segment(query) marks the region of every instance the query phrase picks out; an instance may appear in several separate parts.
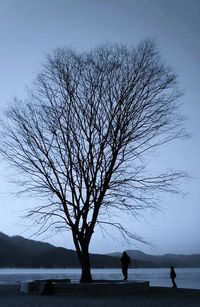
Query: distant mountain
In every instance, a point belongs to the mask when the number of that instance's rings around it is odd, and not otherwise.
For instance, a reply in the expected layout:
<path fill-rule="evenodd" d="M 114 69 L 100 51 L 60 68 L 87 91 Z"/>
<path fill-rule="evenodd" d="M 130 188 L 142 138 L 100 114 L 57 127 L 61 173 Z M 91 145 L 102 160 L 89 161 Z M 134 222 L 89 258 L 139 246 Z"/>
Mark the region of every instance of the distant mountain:
<path fill-rule="evenodd" d="M 42 267 L 54 267 L 75 268 L 80 266 L 77 254 L 74 250 L 71 250 L 60 247 L 56 247 L 48 243 L 32 240 L 26 239 L 20 236 L 14 236 L 10 237 L 0 232 L 0 267 L 35 267 L 33 268 Z M 93 268 L 114 267 L 120 267 L 120 262 L 118 258 L 106 255 L 90 254 L 91 264 Z"/>
<path fill-rule="evenodd" d="M 127 250 L 127 252 L 132 260 L 131 262 L 134 267 L 146 267 L 155 268 L 168 267 L 172 265 L 176 267 L 185 267 L 183 268 L 192 267 L 200 267 L 200 254 L 187 255 L 179 254 L 172 254 L 158 255 L 154 255 L 146 254 L 140 251 L 136 250 Z M 121 257 L 121 253 L 115 252 L 117 253 L 113 253 L 109 255 L 113 257 Z"/>
<path fill-rule="evenodd" d="M 77 254 L 74 250 L 71 250 L 60 247 L 56 247 L 48 243 L 26 239 L 20 236 L 8 236 L 0 232 L 0 267 L 19 267 L 36 268 L 40 267 L 49 268 L 53 267 L 66 268 L 76 268 L 80 267 Z M 176 267 L 200 267 L 200 254 L 190 255 L 183 255 L 167 254 L 160 256 L 146 254 L 137 250 L 127 250 L 128 253 L 132 260 L 130 266 L 130 267 L 141 268 L 151 268 L 168 267 L 173 264 Z M 120 268 L 121 264 L 120 260 L 121 252 L 117 252 L 108 255 L 90 254 L 91 264 L 92 268 Z"/>

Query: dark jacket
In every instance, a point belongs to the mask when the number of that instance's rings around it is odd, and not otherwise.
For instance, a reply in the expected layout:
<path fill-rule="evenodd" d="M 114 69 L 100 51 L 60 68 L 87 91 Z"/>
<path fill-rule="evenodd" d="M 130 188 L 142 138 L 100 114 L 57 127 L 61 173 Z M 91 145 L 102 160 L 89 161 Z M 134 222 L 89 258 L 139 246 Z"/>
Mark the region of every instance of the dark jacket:
<path fill-rule="evenodd" d="M 121 258 L 122 266 L 124 267 L 128 267 L 128 265 L 129 265 L 131 261 L 130 258 L 127 253 L 124 252 Z"/>
<path fill-rule="evenodd" d="M 173 267 L 171 267 L 170 276 L 171 280 L 172 279 L 176 278 L 176 273 Z"/>

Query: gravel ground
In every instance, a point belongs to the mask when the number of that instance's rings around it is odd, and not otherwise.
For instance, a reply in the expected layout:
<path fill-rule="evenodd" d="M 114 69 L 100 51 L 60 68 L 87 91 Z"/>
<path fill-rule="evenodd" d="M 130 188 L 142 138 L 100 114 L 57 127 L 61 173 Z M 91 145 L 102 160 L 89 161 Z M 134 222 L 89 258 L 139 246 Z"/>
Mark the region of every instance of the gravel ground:
<path fill-rule="evenodd" d="M 131 295 L 120 295 L 116 294 L 116 296 L 101 296 L 96 297 L 57 295 L 43 296 L 36 294 L 21 293 L 18 286 L 0 286 L 0 307 L 58 307 L 116 307 L 177 307 L 200 307 L 200 290 L 184 289 L 176 289 L 153 287 L 150 288 L 149 292 L 145 293 L 134 293 Z"/>

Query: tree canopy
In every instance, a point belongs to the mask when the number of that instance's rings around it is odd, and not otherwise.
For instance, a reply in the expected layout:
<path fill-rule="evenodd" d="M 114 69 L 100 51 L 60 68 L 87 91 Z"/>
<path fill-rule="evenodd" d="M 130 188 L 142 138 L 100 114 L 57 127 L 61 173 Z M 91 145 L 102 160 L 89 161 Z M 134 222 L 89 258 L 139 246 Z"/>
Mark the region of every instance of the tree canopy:
<path fill-rule="evenodd" d="M 182 118 L 179 114 L 178 107 L 178 99 L 181 94 L 177 85 L 177 78 L 170 67 L 165 64 L 154 42 L 146 39 L 135 48 L 129 48 L 123 45 L 105 45 L 88 52 L 77 52 L 68 48 L 58 49 L 48 57 L 42 71 L 39 75 L 31 92 L 25 101 L 16 99 L 12 106 L 6 113 L 6 118 L 3 123 L 3 140 L 1 144 L 1 152 L 6 159 L 20 171 L 20 178 L 22 190 L 44 196 L 46 200 L 43 205 L 36 207 L 27 214 L 35 217 L 42 226 L 42 231 L 52 226 L 59 229 L 64 228 L 71 230 L 74 242 L 82 267 L 82 281 L 90 281 L 89 245 L 96 225 L 111 225 L 119 230 L 122 234 L 134 237 L 122 223 L 116 222 L 114 212 L 119 211 L 132 213 L 135 217 L 145 209 L 159 206 L 153 195 L 160 192 L 177 192 L 175 183 L 184 175 L 180 172 L 166 172 L 158 175 L 146 173 L 146 164 L 143 158 L 153 149 L 176 138 L 184 136 L 182 128 Z"/>

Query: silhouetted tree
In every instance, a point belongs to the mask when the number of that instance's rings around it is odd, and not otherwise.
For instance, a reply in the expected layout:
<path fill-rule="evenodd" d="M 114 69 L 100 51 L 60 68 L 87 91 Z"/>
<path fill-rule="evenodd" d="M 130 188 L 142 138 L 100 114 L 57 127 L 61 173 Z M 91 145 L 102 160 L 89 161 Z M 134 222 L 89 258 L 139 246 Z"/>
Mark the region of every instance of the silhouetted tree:
<path fill-rule="evenodd" d="M 96 225 L 111 225 L 119 230 L 123 235 L 138 239 L 122 224 L 115 220 L 114 212 L 118 210 L 136 215 L 145 209 L 158 206 L 152 194 L 162 191 L 176 192 L 175 182 L 183 175 L 179 172 L 167 172 L 162 174 L 149 176 L 146 172 L 146 165 L 143 159 L 144 155 L 154 148 L 183 135 L 181 128 L 182 119 L 177 113 L 177 98 L 181 95 L 177 88 L 176 76 L 172 71 L 162 60 L 155 44 L 150 40 L 145 40 L 135 48 L 128 48 L 122 45 L 107 45 L 87 52 L 79 53 L 69 49 L 57 49 L 54 54 L 49 56 L 42 72 L 38 77 L 33 89 L 25 101 L 15 100 L 12 107 L 6 112 L 6 119 L 3 123 L 3 135 L 1 143 L 1 152 L 8 161 L 20 171 L 21 186 L 24 192 L 38 193 L 46 198 L 48 202 L 30 211 L 26 216 L 36 216 L 42 232 L 52 226 L 59 229 L 65 227 L 71 231 L 82 269 L 81 282 L 88 282 L 92 280 L 90 269 L 89 246 Z"/>

